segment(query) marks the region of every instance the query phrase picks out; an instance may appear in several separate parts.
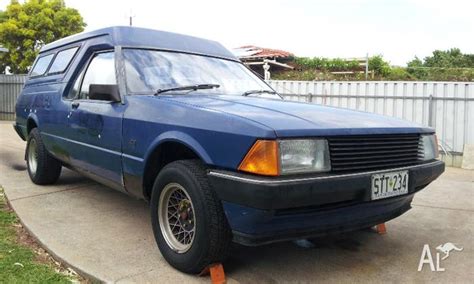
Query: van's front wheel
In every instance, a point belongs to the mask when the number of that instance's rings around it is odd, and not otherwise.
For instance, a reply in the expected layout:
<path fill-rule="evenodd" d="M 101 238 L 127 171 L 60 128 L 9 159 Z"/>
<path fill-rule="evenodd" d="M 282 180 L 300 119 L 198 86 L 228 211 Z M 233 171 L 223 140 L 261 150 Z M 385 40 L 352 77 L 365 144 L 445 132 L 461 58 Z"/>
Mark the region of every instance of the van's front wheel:
<path fill-rule="evenodd" d="M 200 273 L 209 264 L 223 261 L 227 255 L 231 240 L 231 233 L 225 217 L 221 203 L 208 183 L 205 168 L 198 160 L 183 160 L 170 163 L 161 170 L 154 184 L 151 200 L 151 217 L 154 234 L 159 248 L 164 258 L 174 267 L 182 272 L 195 274 Z"/>
<path fill-rule="evenodd" d="M 60 162 L 50 155 L 44 145 L 39 132 L 37 128 L 33 128 L 29 134 L 27 143 L 26 152 L 26 159 L 28 172 L 31 180 L 36 184 L 42 185 L 51 184 L 55 183 L 58 179 L 60 175 L 62 166 Z"/>

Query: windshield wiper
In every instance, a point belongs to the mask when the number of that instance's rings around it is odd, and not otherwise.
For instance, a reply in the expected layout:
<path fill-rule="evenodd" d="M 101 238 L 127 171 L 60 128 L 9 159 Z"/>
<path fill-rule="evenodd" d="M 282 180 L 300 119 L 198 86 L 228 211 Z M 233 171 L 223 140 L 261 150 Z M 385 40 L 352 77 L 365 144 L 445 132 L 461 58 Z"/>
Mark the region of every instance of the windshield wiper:
<path fill-rule="evenodd" d="M 250 90 L 245 92 L 241 95 L 243 96 L 247 96 L 251 94 L 260 94 L 264 93 L 273 94 L 278 94 L 274 91 L 270 90 Z"/>
<path fill-rule="evenodd" d="M 173 91 L 183 91 L 187 90 L 194 91 L 201 89 L 209 89 L 218 88 L 221 86 L 217 84 L 197 84 L 195 85 L 190 85 L 175 87 L 171 88 L 159 89 L 155 92 L 155 96 L 160 94 L 163 93 Z"/>

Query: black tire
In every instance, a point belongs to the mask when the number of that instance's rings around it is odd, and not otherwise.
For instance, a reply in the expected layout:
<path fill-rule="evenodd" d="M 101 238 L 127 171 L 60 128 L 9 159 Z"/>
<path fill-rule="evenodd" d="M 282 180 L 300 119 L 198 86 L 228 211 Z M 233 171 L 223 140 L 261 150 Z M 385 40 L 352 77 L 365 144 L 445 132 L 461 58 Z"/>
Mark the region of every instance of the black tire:
<path fill-rule="evenodd" d="M 33 183 L 40 185 L 44 185 L 51 184 L 55 183 L 58 179 L 60 175 L 62 166 L 60 162 L 50 155 L 44 145 L 39 132 L 37 128 L 33 128 L 29 134 L 26 149 L 26 153 L 25 157 L 27 164 L 28 173 Z M 34 165 L 35 161 L 31 159 L 35 159 L 36 163 L 36 166 Z M 30 155 L 35 155 L 31 157 Z"/>
<path fill-rule="evenodd" d="M 199 160 L 182 160 L 173 162 L 165 166 L 160 172 L 154 183 L 151 199 L 151 218 L 154 235 L 159 248 L 163 256 L 171 266 L 183 272 L 193 274 L 198 274 L 210 264 L 224 261 L 227 256 L 231 243 L 232 235 L 220 201 L 208 182 L 205 168 Z M 160 225 L 159 212 L 160 197 L 165 187 L 171 184 L 180 184 L 185 190 L 192 203 L 195 228 L 194 237 L 189 248 L 184 252 L 179 253 L 171 248 L 165 239 Z"/>

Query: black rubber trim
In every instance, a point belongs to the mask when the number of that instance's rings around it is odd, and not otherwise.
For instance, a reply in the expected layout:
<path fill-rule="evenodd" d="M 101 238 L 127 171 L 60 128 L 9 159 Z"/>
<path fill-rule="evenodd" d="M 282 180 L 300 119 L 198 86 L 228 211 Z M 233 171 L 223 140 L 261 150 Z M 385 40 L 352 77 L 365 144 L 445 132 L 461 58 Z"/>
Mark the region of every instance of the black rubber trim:
<path fill-rule="evenodd" d="M 221 200 L 259 209 L 281 209 L 346 202 L 362 202 L 371 200 L 371 176 L 375 173 L 379 173 L 405 170 L 409 170 L 409 194 L 416 192 L 434 180 L 444 172 L 445 165 L 441 160 L 403 168 L 389 169 L 364 173 L 334 175 L 328 174 L 317 176 L 311 176 L 291 178 L 287 177 L 267 178 L 227 171 L 212 171 L 208 173 L 210 182 Z"/>
<path fill-rule="evenodd" d="M 13 125 L 13 129 L 14 128 L 16 132 L 20 137 L 23 141 L 26 141 L 26 138 L 23 133 L 20 126 L 16 123 L 14 123 Z"/>

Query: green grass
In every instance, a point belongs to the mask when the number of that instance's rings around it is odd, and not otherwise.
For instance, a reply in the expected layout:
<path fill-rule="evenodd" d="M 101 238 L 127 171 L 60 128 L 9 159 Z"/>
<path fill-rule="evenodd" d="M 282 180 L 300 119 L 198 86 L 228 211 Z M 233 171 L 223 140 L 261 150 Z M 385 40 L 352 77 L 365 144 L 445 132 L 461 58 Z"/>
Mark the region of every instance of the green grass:
<path fill-rule="evenodd" d="M 19 223 L 15 214 L 8 210 L 2 188 L 0 186 L 0 283 L 71 283 L 71 279 L 65 275 L 56 272 L 53 266 L 36 261 L 36 256 L 33 250 L 25 245 L 17 243 L 17 232 L 14 226 Z"/>

